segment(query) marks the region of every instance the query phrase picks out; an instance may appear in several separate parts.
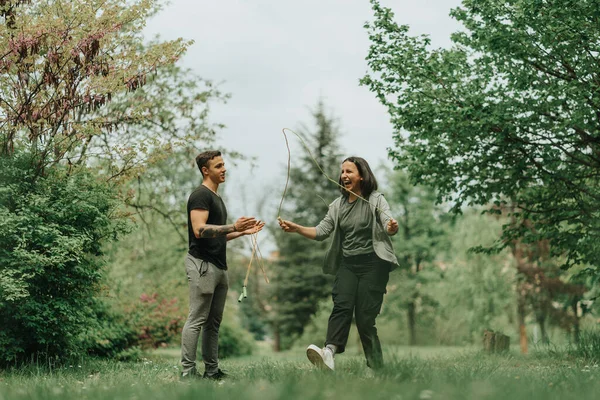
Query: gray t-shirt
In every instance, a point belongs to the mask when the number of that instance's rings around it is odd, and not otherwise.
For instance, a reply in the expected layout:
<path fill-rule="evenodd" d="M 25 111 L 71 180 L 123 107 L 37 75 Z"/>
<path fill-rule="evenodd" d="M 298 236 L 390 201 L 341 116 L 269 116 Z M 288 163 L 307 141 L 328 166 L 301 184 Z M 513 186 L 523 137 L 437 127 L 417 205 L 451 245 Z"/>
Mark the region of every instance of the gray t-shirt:
<path fill-rule="evenodd" d="M 373 216 L 368 202 L 357 199 L 351 203 L 346 199 L 342 199 L 340 207 L 339 222 L 342 235 L 342 253 L 344 257 L 353 256 L 373 252 L 372 230 Z"/>

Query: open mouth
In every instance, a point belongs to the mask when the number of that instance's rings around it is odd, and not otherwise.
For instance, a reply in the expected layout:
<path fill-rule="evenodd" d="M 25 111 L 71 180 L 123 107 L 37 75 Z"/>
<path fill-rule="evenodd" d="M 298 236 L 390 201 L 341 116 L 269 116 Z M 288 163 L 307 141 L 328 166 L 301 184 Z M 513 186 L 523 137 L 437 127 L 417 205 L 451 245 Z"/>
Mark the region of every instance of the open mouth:
<path fill-rule="evenodd" d="M 343 185 L 347 188 L 353 187 L 352 186 L 352 182 L 348 180 L 344 180 L 343 182 L 342 180 Z"/>

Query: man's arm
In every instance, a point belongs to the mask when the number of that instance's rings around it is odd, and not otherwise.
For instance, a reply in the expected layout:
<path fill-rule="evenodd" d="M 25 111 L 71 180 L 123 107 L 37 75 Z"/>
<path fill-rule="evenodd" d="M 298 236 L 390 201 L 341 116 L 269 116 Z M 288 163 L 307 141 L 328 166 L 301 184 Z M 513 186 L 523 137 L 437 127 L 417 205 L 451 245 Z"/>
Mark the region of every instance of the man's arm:
<path fill-rule="evenodd" d="M 228 241 L 230 239 L 229 234 L 240 234 L 235 236 L 235 238 L 247 233 L 244 232 L 254 227 L 257 223 L 254 217 L 240 217 L 234 224 L 224 225 L 216 225 L 206 224 L 209 214 L 208 210 L 200 209 L 193 209 L 190 214 L 190 217 L 194 234 L 196 238 L 213 238 L 227 236 Z"/>
<path fill-rule="evenodd" d="M 190 217 L 194 234 L 196 238 L 213 238 L 225 236 L 229 233 L 235 232 L 235 224 L 225 225 L 216 225 L 206 224 L 209 214 L 208 210 L 200 209 L 191 210 Z"/>

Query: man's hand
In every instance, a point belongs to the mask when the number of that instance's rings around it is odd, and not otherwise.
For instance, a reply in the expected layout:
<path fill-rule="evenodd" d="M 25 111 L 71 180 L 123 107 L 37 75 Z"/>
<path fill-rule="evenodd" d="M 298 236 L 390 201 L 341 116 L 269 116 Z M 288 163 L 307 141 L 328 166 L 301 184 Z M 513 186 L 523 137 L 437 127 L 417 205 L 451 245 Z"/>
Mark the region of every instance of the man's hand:
<path fill-rule="evenodd" d="M 259 222 L 261 222 L 255 219 L 255 217 L 247 217 L 243 216 L 238 219 L 233 225 L 236 232 L 243 232 L 252 228 Z"/>
<path fill-rule="evenodd" d="M 257 220 L 255 225 L 252 227 L 243 231 L 241 231 L 242 234 L 247 235 L 253 234 L 257 233 L 261 231 L 265 224 L 265 222 L 258 220 Z"/>
<path fill-rule="evenodd" d="M 399 227 L 398 222 L 394 219 L 392 217 L 388 223 L 387 227 L 387 231 L 389 235 L 393 235 L 398 232 Z"/>

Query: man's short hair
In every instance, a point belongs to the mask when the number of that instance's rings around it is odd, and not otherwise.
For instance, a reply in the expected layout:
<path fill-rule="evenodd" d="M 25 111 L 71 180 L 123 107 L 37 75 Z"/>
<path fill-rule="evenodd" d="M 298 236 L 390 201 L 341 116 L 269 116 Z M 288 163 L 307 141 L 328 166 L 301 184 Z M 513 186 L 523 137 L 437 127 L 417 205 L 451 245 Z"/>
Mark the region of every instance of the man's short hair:
<path fill-rule="evenodd" d="M 201 173 L 202 173 L 202 169 L 203 167 L 207 167 L 209 161 L 215 158 L 216 157 L 221 156 L 221 152 L 212 150 L 213 151 L 206 151 L 201 153 L 196 156 L 196 163 Z"/>

